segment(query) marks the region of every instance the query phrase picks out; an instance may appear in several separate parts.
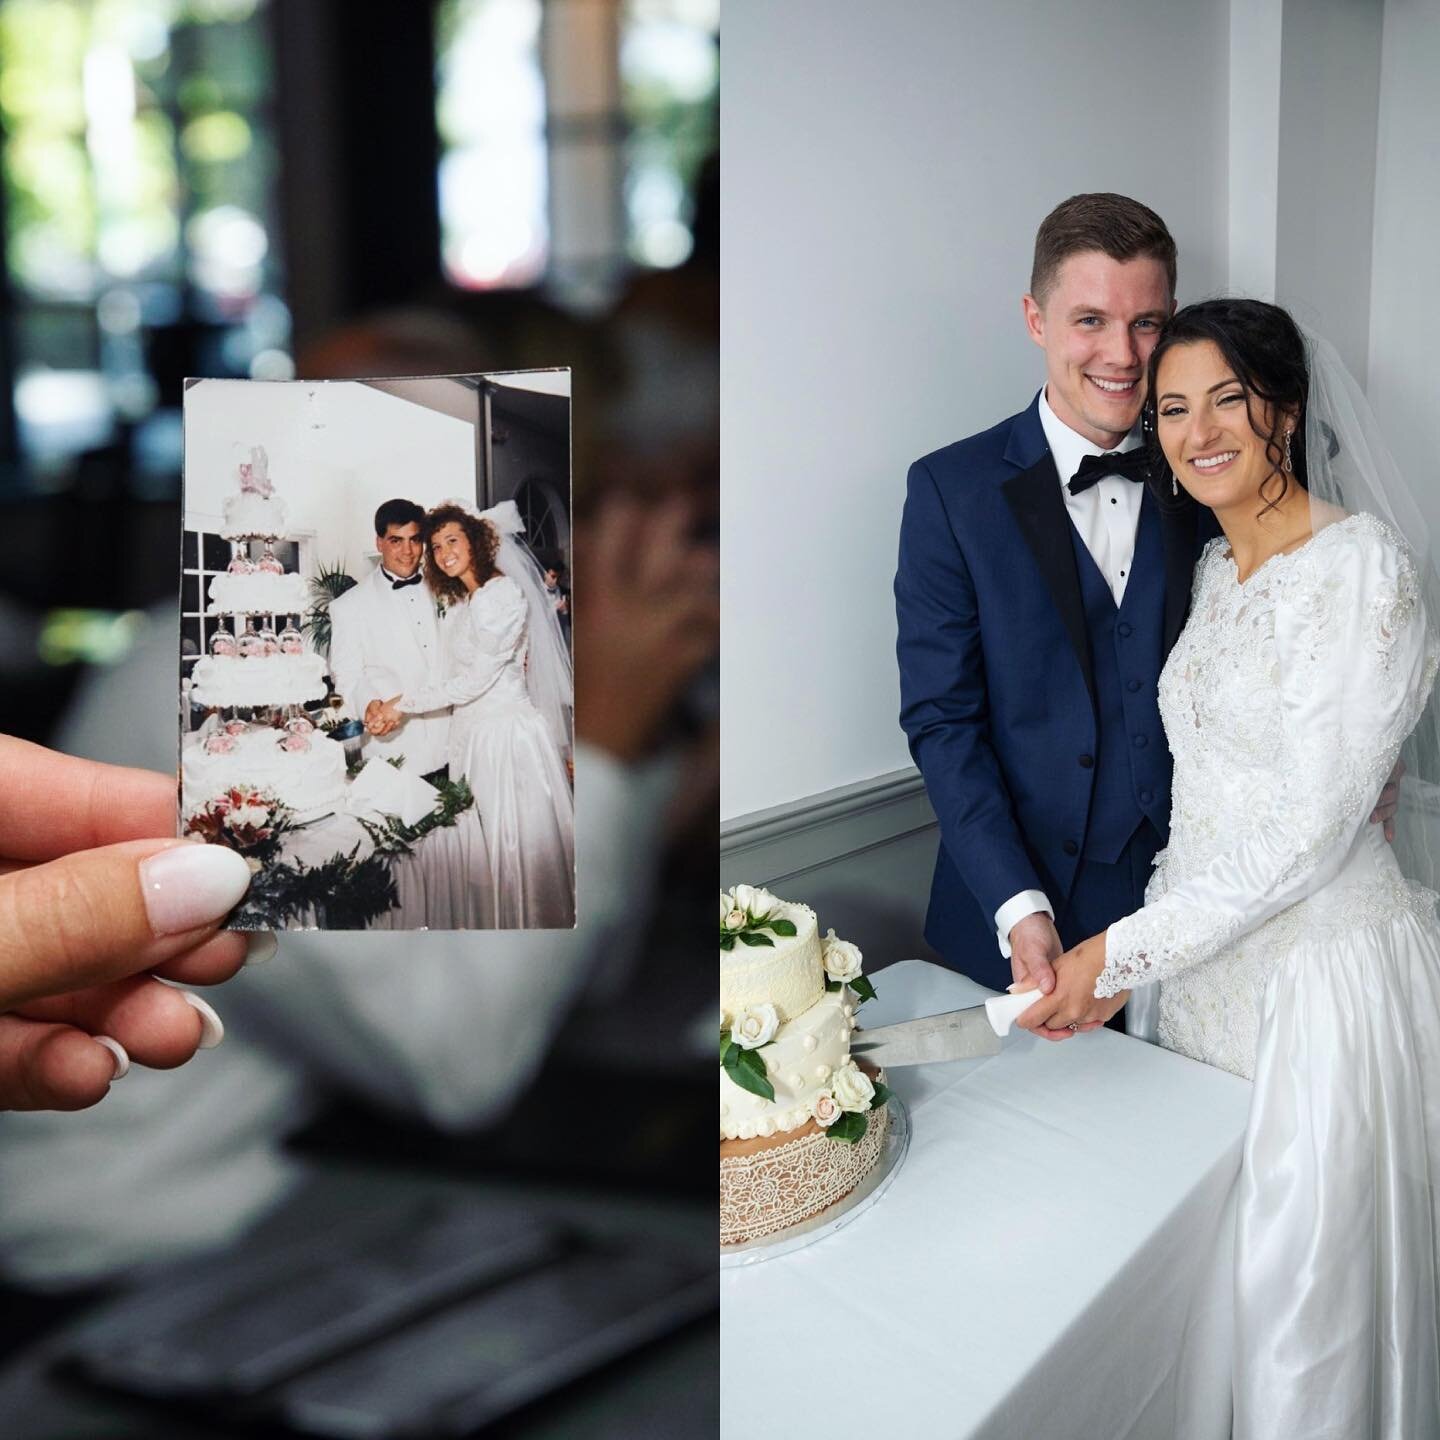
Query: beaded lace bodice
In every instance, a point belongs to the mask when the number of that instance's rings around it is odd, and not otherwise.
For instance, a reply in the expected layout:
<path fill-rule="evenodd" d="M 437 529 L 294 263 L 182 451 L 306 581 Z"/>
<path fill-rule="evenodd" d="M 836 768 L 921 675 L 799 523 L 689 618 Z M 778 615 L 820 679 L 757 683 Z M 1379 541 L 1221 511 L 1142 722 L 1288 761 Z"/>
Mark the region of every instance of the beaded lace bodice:
<path fill-rule="evenodd" d="M 1404 911 L 1429 914 L 1435 897 L 1403 880 L 1381 833 L 1366 822 L 1403 742 L 1418 718 L 1437 672 L 1437 647 L 1424 614 L 1412 559 L 1395 534 L 1374 516 L 1359 513 L 1327 527 L 1297 551 L 1272 557 L 1241 584 L 1225 540 L 1211 541 L 1197 565 L 1190 617 L 1161 674 L 1158 699 L 1174 763 L 1170 843 L 1157 862 L 1143 909 L 1109 927 L 1098 997 L 1161 980 L 1161 1043 L 1242 1074 L 1252 1071 L 1260 996 L 1269 973 L 1293 947 L 1389 920 Z"/>

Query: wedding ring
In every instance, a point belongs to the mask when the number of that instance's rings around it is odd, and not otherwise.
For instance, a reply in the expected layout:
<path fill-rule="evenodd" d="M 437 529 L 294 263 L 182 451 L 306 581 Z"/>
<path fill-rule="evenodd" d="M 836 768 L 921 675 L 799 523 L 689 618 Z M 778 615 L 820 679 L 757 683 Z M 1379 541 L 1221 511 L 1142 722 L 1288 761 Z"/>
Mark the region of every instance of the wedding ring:
<path fill-rule="evenodd" d="M 1071 1022 L 1065 1027 L 1072 1032 L 1078 1031 L 1078 1022 Z"/>

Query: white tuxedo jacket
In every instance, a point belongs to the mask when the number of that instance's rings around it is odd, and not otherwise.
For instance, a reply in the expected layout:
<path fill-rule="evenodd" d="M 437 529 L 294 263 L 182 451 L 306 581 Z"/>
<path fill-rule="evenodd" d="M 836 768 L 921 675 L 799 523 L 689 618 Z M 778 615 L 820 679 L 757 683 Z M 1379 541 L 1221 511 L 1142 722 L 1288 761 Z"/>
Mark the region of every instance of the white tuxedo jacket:
<path fill-rule="evenodd" d="M 396 590 L 377 565 L 370 576 L 330 603 L 332 635 L 329 665 L 335 686 L 361 721 L 371 700 L 385 700 L 435 682 L 441 677 L 435 596 L 424 582 Z M 365 736 L 366 759 L 404 756 L 406 771 L 419 777 L 447 764 L 449 713 L 406 717 L 400 728 L 387 737 Z"/>

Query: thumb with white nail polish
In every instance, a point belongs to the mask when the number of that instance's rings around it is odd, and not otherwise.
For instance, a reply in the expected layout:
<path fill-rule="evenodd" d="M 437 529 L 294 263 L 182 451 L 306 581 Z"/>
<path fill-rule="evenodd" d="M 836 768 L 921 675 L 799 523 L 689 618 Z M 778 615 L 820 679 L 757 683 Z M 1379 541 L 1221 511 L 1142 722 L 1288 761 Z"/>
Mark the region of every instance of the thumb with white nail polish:
<path fill-rule="evenodd" d="M 219 1045 L 224 1038 L 225 1030 L 219 1015 L 210 1004 L 198 995 L 188 990 L 180 991 L 184 1000 L 195 1009 L 201 1019 L 201 1033 L 198 1048 L 204 1050 L 212 1049 Z"/>
<path fill-rule="evenodd" d="M 127 841 L 74 854 L 0 875 L 0 1012 L 28 1000 L 114 980 L 162 964 L 195 948 L 211 936 L 247 891 L 252 874 L 243 857 L 225 847 L 186 841 Z"/>

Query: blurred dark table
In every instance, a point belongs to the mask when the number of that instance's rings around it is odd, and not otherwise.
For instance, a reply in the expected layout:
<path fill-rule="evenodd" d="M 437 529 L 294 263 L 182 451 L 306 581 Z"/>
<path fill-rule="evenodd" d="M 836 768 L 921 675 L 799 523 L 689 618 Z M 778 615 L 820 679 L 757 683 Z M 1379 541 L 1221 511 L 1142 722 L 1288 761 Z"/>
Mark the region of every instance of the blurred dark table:
<path fill-rule="evenodd" d="M 689 1199 L 653 1199 L 636 1193 L 502 1181 L 442 1178 L 327 1158 L 315 1164 L 303 1186 L 237 1246 L 282 1243 L 318 1233 L 335 1218 L 428 1198 L 465 1198 L 519 1209 L 538 1219 L 552 1219 L 599 1238 L 644 1240 L 703 1256 L 715 1255 L 716 1216 L 713 1204 Z M 483 1431 L 495 1440 L 686 1440 L 719 1433 L 718 1318 L 691 1325 Z M 212 1422 L 105 1393 L 55 1373 L 54 1362 L 73 1327 L 83 1324 L 88 1311 L 11 1357 L 0 1371 L 0 1433 L 8 1440 L 112 1440 L 234 1440 L 244 1432 L 218 1418 Z"/>

